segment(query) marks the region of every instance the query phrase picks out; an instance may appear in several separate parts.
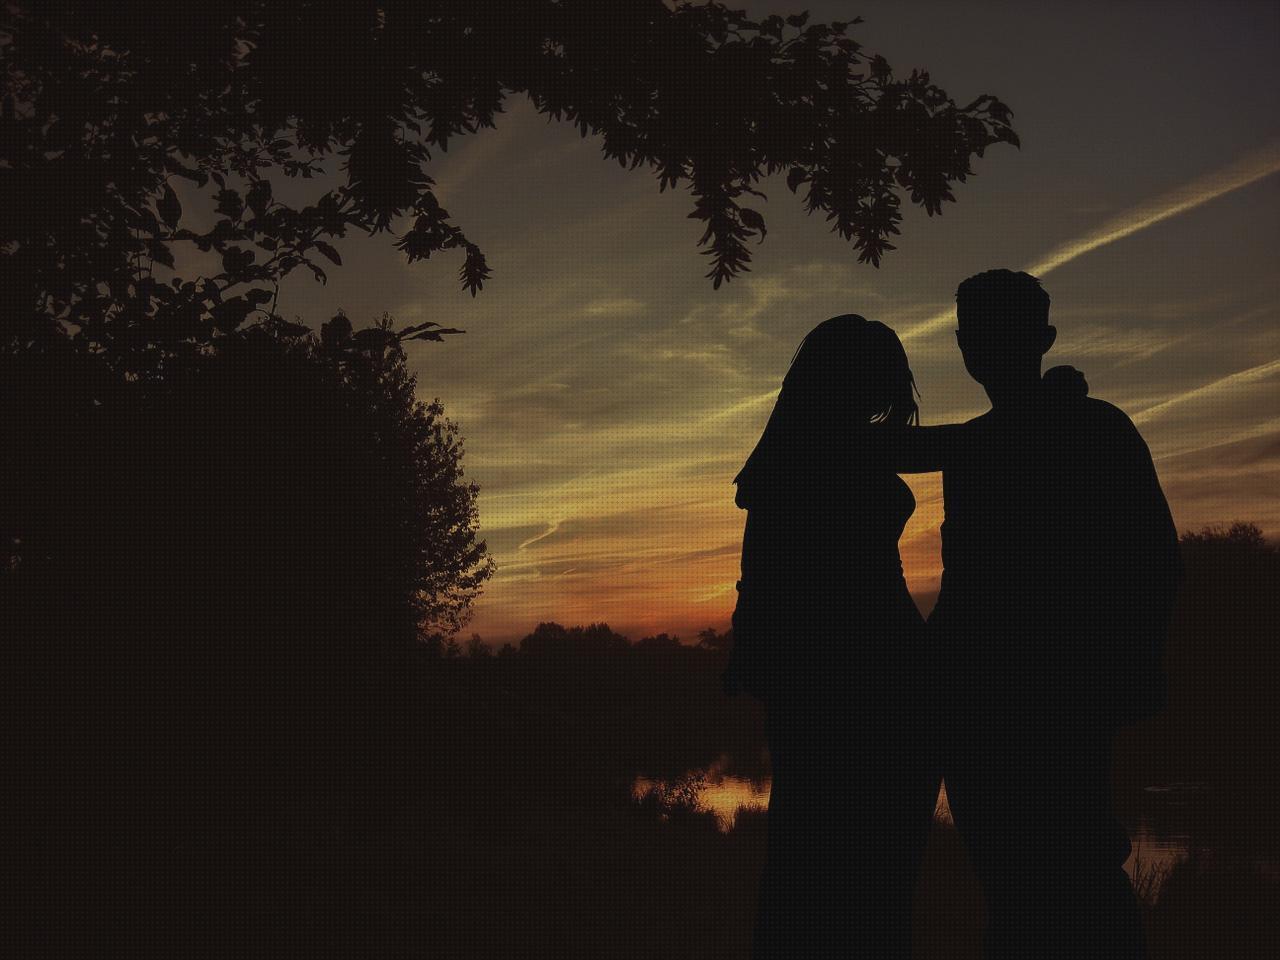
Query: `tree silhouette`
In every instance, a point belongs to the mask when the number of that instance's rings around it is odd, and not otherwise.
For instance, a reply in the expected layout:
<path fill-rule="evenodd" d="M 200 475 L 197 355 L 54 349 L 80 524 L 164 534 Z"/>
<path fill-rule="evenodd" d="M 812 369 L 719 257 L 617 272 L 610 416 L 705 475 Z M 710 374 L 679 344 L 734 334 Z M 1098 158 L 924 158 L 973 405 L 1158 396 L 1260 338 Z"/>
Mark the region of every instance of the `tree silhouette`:
<path fill-rule="evenodd" d="M 340 314 L 314 336 L 260 322 L 219 337 L 214 347 L 152 378 L 116 379 L 90 354 L 28 356 L 0 377 L 0 463 L 4 471 L 0 605 L 5 610 L 4 679 L 13 809 L 21 812 L 28 916 L 49 918 L 45 932 L 62 937 L 139 936 L 154 923 L 171 924 L 180 942 L 205 921 L 215 929 L 242 918 L 246 882 L 297 891 L 306 870 L 316 882 L 335 883 L 308 863 L 321 854 L 336 872 L 370 844 L 410 850 L 405 822 L 423 787 L 414 745 L 435 733 L 412 723 L 419 634 L 460 629 L 493 564 L 477 535 L 476 486 L 461 474 L 462 442 L 438 402 L 421 403 L 389 319 L 362 338 Z M 107 387 L 92 403 L 94 374 Z"/>
<path fill-rule="evenodd" d="M 301 268 L 322 282 L 342 258 L 332 242 L 351 231 L 392 234 L 409 262 L 458 251 L 461 285 L 474 296 L 491 274 L 482 250 L 444 210 L 427 169 L 454 138 L 494 124 L 507 96 L 527 95 L 541 113 L 602 137 L 605 158 L 656 173 L 660 189 L 689 187 L 715 287 L 750 267 L 749 241 L 765 237 L 765 219 L 749 205 L 763 177 L 778 174 L 871 264 L 878 265 L 901 221 L 902 196 L 936 215 L 990 144 L 1017 143 L 1007 106 L 987 94 L 961 108 L 922 71 L 901 79 L 847 34 L 851 23 L 809 24 L 807 14 L 754 20 L 719 3 L 590 0 L 278 2 L 82 4 L 17 0 L 0 10 L 0 203 L 7 214 L 0 238 L 0 538 L 9 769 L 24 880 L 18 912 L 49 919 L 36 939 L 73 953 L 123 925 L 152 949 L 254 935 L 240 899 L 255 891 L 287 899 L 313 882 L 331 890 L 400 889 L 395 866 L 414 857 L 413 804 L 433 793 L 419 748 L 435 734 L 418 667 L 499 669 L 530 660 L 535 690 L 579 690 L 574 678 L 592 677 L 597 716 L 636 685 L 616 669 L 603 686 L 593 668 L 626 649 L 653 703 L 681 697 L 719 669 L 726 640 L 712 634 L 690 648 L 663 634 L 632 647 L 602 623 L 569 630 L 547 623 L 497 657 L 465 657 L 455 637 L 493 564 L 476 536 L 475 489 L 461 474 L 462 443 L 439 403 L 418 403 L 402 344 L 461 332 L 433 321 L 395 329 L 389 319 L 358 331 L 340 314 L 315 331 L 280 316 L 280 282 Z M 569 747 L 605 742 L 615 723 L 574 726 Z M 673 685 L 662 665 L 693 659 L 707 668 Z M 306 931 L 312 915 L 285 905 L 280 929 Z M 320 196 L 300 201 L 297 180 L 320 184 Z M 668 745 L 655 736 L 642 752 L 651 763 Z"/>
<path fill-rule="evenodd" d="M 1186 571 L 1166 657 L 1169 684 L 1168 709 L 1133 732 L 1127 766 L 1148 785 L 1178 780 L 1210 783 L 1223 819 L 1261 849 L 1280 852 L 1280 828 L 1272 811 L 1272 799 L 1280 785 L 1280 776 L 1271 760 L 1269 739 L 1258 732 L 1277 726 L 1276 690 L 1280 687 L 1280 649 L 1274 640 L 1280 609 L 1280 544 L 1266 539 L 1257 524 L 1238 522 L 1182 534 L 1180 545 Z"/>
<path fill-rule="evenodd" d="M 847 34 L 854 21 L 810 25 L 807 14 L 754 20 L 717 2 L 530 0 L 492 5 L 463 0 L 351 2 L 239 2 L 180 6 L 152 1 L 122 5 L 15 2 L 0 15 L 6 135 L 0 142 L 0 199 L 7 212 L 0 276 L 6 288 L 4 336 L 25 346 L 69 333 L 138 375 L 260 316 L 273 314 L 280 279 L 303 267 L 321 281 L 340 258 L 330 241 L 350 229 L 392 233 L 410 262 L 453 249 L 464 253 L 459 280 L 474 295 L 491 274 L 484 255 L 442 207 L 427 166 L 455 137 L 493 126 L 507 96 L 527 94 L 540 112 L 602 138 L 605 158 L 655 171 L 662 189 L 688 185 L 715 287 L 749 267 L 748 239 L 765 237 L 764 217 L 747 204 L 762 176 L 786 171 L 788 185 L 859 251 L 859 260 L 878 265 L 900 223 L 901 194 L 936 215 L 988 145 L 1016 142 L 1009 108 L 989 94 L 960 107 L 922 71 L 903 79 Z M 347 181 L 307 204 L 276 196 L 271 175 L 314 179 L 330 157 L 339 159 Z M 219 270 L 192 279 L 174 275 L 175 252 L 183 246 L 219 256 Z M 184 209 L 182 196 L 199 198 L 213 222 L 203 230 Z M 426 325 L 404 333 L 433 340 L 448 331 Z"/>
<path fill-rule="evenodd" d="M 387 642 L 401 649 L 429 630 L 457 631 L 493 564 L 477 534 L 476 486 L 461 479 L 462 442 L 439 402 L 422 403 L 389 318 L 358 334 L 340 313 L 317 336 L 288 325 L 257 323 L 216 339 L 212 349 L 166 368 L 163 378 L 119 379 L 96 356 L 5 359 L 4 465 L 11 487 L 2 518 L 7 573 L 26 582 L 44 565 L 73 564 L 80 578 L 121 577 L 134 559 L 190 600 L 192 583 L 175 582 L 178 555 L 189 556 L 223 586 L 236 565 L 245 581 L 260 577 L 278 603 L 287 602 L 286 584 L 311 594 L 316 577 L 342 578 L 328 596 L 359 595 L 363 607 L 397 610 L 403 622 L 385 625 Z M 225 555 L 212 545 L 241 537 L 244 547 Z M 269 565 L 261 551 L 277 555 L 278 566 Z"/>

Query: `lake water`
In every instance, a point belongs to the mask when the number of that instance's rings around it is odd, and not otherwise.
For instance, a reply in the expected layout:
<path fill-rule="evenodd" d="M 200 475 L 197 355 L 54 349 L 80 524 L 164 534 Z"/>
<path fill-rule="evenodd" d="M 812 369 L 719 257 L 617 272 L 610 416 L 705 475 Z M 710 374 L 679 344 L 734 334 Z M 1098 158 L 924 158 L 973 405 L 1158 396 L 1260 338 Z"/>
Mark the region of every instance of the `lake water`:
<path fill-rule="evenodd" d="M 723 773 L 718 763 L 711 767 L 693 774 L 693 789 L 698 807 L 714 814 L 722 831 L 732 831 L 738 813 L 743 810 L 767 810 L 770 790 L 769 780 L 758 782 Z M 1174 864 L 1188 856 L 1192 841 L 1189 834 L 1163 823 L 1158 826 L 1146 817 L 1140 817 L 1128 825 L 1133 849 L 1125 866 L 1130 876 L 1145 882 L 1154 882 L 1158 889 L 1159 880 Z M 646 778 L 635 778 L 632 791 L 638 798 L 656 789 L 667 789 L 670 784 Z M 939 794 L 935 817 L 946 824 L 952 822 L 944 785 Z"/>

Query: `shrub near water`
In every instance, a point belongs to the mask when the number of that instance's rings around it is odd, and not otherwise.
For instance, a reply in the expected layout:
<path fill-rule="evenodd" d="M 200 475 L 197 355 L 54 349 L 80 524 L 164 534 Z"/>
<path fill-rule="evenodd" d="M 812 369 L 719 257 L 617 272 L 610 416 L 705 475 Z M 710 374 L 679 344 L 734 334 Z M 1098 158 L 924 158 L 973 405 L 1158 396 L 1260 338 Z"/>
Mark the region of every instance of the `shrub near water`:
<path fill-rule="evenodd" d="M 33 915 L 65 910 L 45 930 L 64 936 L 87 925 L 78 911 L 102 910 L 101 924 L 126 934 L 171 924 L 175 936 L 202 911 L 222 926 L 230 909 L 239 917 L 252 887 L 288 889 L 301 877 L 316 878 L 317 861 L 344 862 L 356 844 L 394 841 L 425 771 L 411 762 L 410 658 L 422 629 L 457 629 L 491 565 L 476 534 L 475 487 L 461 477 L 461 442 L 438 404 L 421 404 L 390 324 L 357 333 L 339 316 L 318 337 L 268 323 L 236 332 L 188 358 L 172 357 L 152 377 L 120 377 L 106 359 L 76 350 L 6 357 L 5 465 L 15 482 L 4 517 L 9 553 L 0 586 L 17 625 L 6 650 L 14 735 L 25 774 L 15 779 L 45 885 L 70 891 L 60 902 L 40 900 Z M 80 883 L 92 909 L 70 892 Z"/>

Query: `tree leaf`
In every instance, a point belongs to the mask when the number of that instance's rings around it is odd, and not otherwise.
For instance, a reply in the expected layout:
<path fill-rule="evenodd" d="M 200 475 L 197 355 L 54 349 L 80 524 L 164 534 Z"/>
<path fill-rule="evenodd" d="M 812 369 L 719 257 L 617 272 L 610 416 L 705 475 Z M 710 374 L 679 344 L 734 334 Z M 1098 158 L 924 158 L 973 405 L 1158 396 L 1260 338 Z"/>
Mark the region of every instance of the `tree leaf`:
<path fill-rule="evenodd" d="M 268 180 L 257 180 L 250 189 L 246 199 L 247 204 L 254 212 L 256 216 L 260 217 L 264 215 L 272 199 L 272 187 Z"/>
<path fill-rule="evenodd" d="M 370 327 L 355 332 L 352 337 L 352 342 L 358 349 L 379 351 L 385 349 L 393 340 L 397 339 L 393 332 L 379 329 L 375 327 Z"/>
<path fill-rule="evenodd" d="M 155 239 L 148 239 L 147 243 L 148 255 L 155 261 L 172 270 L 175 266 L 175 261 L 173 255 L 168 246 L 164 241 Z"/>
<path fill-rule="evenodd" d="M 340 266 L 342 263 L 341 257 L 334 247 L 326 242 L 318 240 L 314 242 L 314 246 L 333 263 Z"/>
<path fill-rule="evenodd" d="M 352 332 L 352 325 L 344 313 L 339 313 L 322 325 L 321 332 L 322 343 L 329 348 L 337 348 L 350 339 Z"/>
<path fill-rule="evenodd" d="M 222 332 L 230 333 L 240 326 L 253 307 L 243 298 L 235 298 L 218 304 L 211 311 L 215 328 Z"/>
<path fill-rule="evenodd" d="M 180 202 L 172 188 L 166 183 L 163 188 L 163 193 L 157 204 L 157 210 L 164 222 L 170 227 L 175 227 L 179 221 L 182 210 Z"/>
<path fill-rule="evenodd" d="M 744 207 L 739 209 L 739 214 L 742 221 L 748 228 L 758 233 L 762 242 L 766 234 L 766 227 L 764 219 L 762 215 L 753 209 Z"/>

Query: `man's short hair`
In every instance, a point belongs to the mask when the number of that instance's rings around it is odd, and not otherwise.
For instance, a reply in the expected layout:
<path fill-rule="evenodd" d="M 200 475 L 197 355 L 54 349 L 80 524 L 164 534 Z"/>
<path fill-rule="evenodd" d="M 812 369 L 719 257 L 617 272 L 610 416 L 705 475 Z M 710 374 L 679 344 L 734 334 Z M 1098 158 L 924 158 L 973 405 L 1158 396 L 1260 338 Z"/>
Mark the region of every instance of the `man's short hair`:
<path fill-rule="evenodd" d="M 1006 269 L 993 269 L 971 276 L 960 284 L 956 292 L 958 320 L 962 326 L 974 324 L 1011 330 L 1048 326 L 1050 298 L 1041 286 L 1039 279 L 1025 272 L 1016 272 Z"/>

